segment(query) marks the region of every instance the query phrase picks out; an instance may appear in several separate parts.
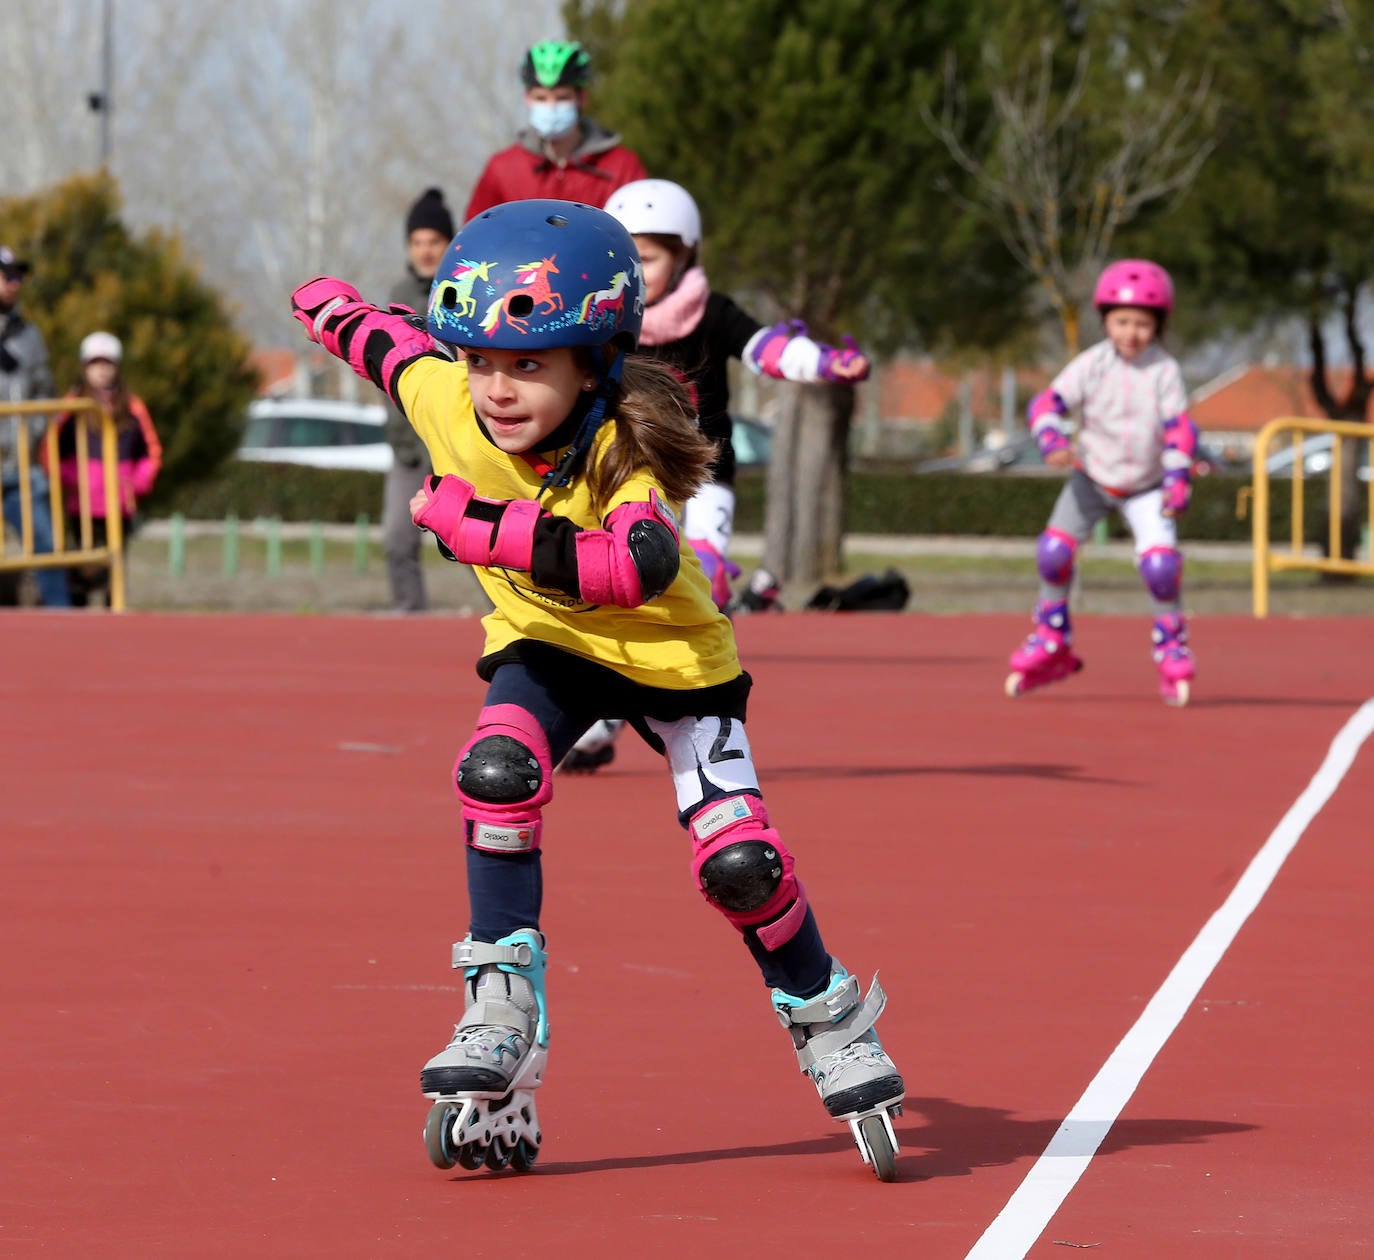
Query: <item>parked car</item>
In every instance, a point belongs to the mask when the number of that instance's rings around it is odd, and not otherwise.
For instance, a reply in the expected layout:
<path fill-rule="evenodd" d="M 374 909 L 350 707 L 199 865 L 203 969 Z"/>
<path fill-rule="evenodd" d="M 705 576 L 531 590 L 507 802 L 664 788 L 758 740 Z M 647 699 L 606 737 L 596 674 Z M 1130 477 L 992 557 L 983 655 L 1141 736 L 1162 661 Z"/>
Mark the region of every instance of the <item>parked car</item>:
<path fill-rule="evenodd" d="M 1330 472 L 1333 460 L 1332 451 L 1334 436 L 1328 433 L 1318 433 L 1304 439 L 1301 445 L 1304 477 L 1321 477 Z M 1266 467 L 1270 477 L 1292 477 L 1295 454 L 1294 447 L 1290 439 L 1280 439 L 1276 446 L 1271 444 L 1271 453 L 1266 461 Z M 1368 451 L 1362 446 L 1358 476 L 1363 481 L 1369 481 L 1371 477 Z"/>
<path fill-rule="evenodd" d="M 386 472 L 392 467 L 393 453 L 385 437 L 386 411 L 381 405 L 312 399 L 262 400 L 251 404 L 245 421 L 243 438 L 237 455 L 240 460 L 300 464 L 312 467 Z"/>
<path fill-rule="evenodd" d="M 763 467 L 769 462 L 773 437 L 771 429 L 754 419 L 732 414 L 732 440 L 738 467 Z"/>
<path fill-rule="evenodd" d="M 1043 462 L 1034 438 L 1027 432 L 1008 439 L 999 431 L 993 431 L 984 441 L 983 445 L 970 454 L 938 457 L 922 461 L 915 466 L 918 473 L 946 472 L 973 473 L 992 473 L 1015 469 L 1022 471 L 1043 468 Z"/>

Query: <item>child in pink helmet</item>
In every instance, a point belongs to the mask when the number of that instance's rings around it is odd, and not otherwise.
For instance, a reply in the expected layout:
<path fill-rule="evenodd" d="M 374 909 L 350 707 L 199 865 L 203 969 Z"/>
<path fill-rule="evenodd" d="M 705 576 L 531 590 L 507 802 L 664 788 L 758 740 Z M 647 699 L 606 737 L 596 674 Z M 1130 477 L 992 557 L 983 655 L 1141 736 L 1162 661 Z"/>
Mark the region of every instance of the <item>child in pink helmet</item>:
<path fill-rule="evenodd" d="M 1155 616 L 1152 638 L 1161 694 L 1170 705 L 1186 705 L 1195 668 L 1181 607 L 1182 553 L 1178 550 L 1176 520 L 1188 508 L 1198 431 L 1186 411 L 1187 397 L 1179 365 L 1159 342 L 1173 305 L 1173 284 L 1165 268 L 1149 260 L 1131 259 L 1111 263 L 1099 277 L 1092 301 L 1103 318 L 1105 339 L 1073 359 L 1029 406 L 1030 427 L 1048 466 L 1074 468 L 1036 548 L 1041 583 L 1032 634 L 1012 653 L 1006 691 L 1012 697 L 1079 671 L 1083 664 L 1073 651 L 1068 602 L 1076 552 L 1095 524 L 1113 510 L 1121 512 L 1134 537 L 1140 573 L 1150 595 Z M 1076 444 L 1071 441 L 1063 420 L 1075 408 L 1079 414 Z"/>

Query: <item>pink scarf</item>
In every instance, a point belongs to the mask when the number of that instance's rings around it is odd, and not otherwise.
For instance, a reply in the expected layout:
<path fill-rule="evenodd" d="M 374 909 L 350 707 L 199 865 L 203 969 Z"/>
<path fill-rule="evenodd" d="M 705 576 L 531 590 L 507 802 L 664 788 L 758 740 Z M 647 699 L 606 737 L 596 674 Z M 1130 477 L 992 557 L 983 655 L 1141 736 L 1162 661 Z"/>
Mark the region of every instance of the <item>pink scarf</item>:
<path fill-rule="evenodd" d="M 702 319 L 710 290 L 704 269 L 698 265 L 686 270 L 676 287 L 645 310 L 639 340 L 642 345 L 655 346 L 679 340 L 694 330 Z"/>

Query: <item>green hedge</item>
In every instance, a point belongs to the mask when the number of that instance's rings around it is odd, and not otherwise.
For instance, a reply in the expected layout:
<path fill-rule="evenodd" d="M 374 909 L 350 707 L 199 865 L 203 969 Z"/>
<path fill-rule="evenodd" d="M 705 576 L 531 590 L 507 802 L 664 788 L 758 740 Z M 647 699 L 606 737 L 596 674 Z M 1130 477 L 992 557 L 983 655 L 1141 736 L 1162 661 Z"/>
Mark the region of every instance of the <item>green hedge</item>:
<path fill-rule="evenodd" d="M 216 520 L 234 514 L 241 518 L 276 517 L 290 521 L 318 520 L 327 523 L 352 523 L 361 514 L 374 521 L 380 518 L 383 494 L 383 475 L 361 471 L 323 470 L 303 466 L 230 460 L 212 479 L 181 488 L 167 501 L 154 504 L 158 516 L 179 512 L 192 519 Z"/>
<path fill-rule="evenodd" d="M 1037 535 L 1045 526 L 1064 479 L 1053 476 L 985 475 L 866 470 L 853 472 L 848 482 L 847 527 L 853 533 L 1028 537 Z M 1212 541 L 1249 541 L 1252 527 L 1251 518 L 1236 519 L 1237 493 L 1250 482 L 1243 478 L 1211 476 L 1195 479 L 1192 506 L 1181 526 L 1184 538 Z M 751 472 L 739 480 L 736 527 L 740 532 L 757 532 L 763 527 L 763 477 Z M 1311 479 L 1306 485 L 1307 537 L 1317 541 L 1325 520 L 1326 502 L 1323 483 Z M 1277 483 L 1272 491 L 1271 533 L 1276 537 L 1288 537 L 1291 498 L 1287 483 Z M 1109 531 L 1114 538 L 1129 536 L 1119 515 L 1109 517 Z"/>
<path fill-rule="evenodd" d="M 908 471 L 859 470 L 850 475 L 848 499 L 848 529 L 855 533 L 1031 537 L 1042 531 L 1064 480 L 1048 476 L 914 474 Z M 241 518 L 279 517 L 285 520 L 349 523 L 363 513 L 375 522 L 381 514 L 382 478 L 379 474 L 232 461 L 214 480 L 181 489 L 159 512 L 180 512 L 193 519 L 220 519 L 233 512 Z M 1195 479 L 1192 506 L 1183 524 L 1184 538 L 1218 541 L 1249 541 L 1252 522 L 1236 518 L 1237 493 L 1247 480 L 1214 476 Z M 762 474 L 750 470 L 739 479 L 736 529 L 752 534 L 762 530 L 764 488 Z M 1324 483 L 1314 479 L 1307 484 L 1307 537 L 1316 542 L 1323 534 L 1326 507 Z M 1275 484 L 1271 531 L 1276 538 L 1288 537 L 1291 498 L 1287 483 Z M 1126 537 L 1122 521 L 1115 515 L 1109 519 L 1112 536 Z"/>

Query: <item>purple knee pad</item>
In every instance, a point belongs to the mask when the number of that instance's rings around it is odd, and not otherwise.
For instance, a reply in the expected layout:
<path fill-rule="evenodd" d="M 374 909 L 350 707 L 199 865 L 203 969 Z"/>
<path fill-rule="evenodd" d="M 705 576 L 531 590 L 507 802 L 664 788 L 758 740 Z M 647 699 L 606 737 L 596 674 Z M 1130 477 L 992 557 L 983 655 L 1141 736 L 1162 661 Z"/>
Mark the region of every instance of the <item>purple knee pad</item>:
<path fill-rule="evenodd" d="M 453 766 L 455 789 L 461 801 L 467 844 L 477 849 L 493 852 L 526 852 L 539 848 L 543 805 L 552 798 L 553 761 L 546 734 L 531 714 L 516 704 L 499 704 L 482 709 L 473 735 Z"/>
<path fill-rule="evenodd" d="M 1183 556 L 1176 548 L 1162 546 L 1149 549 L 1140 556 L 1139 569 L 1148 590 L 1154 598 L 1162 602 L 1174 602 L 1180 597 Z"/>
<path fill-rule="evenodd" d="M 753 929 L 764 948 L 772 952 L 794 937 L 805 919 L 807 904 L 806 894 L 794 871 L 794 858 L 771 827 L 762 801 L 756 796 L 743 794 L 705 804 L 690 820 L 689 829 L 693 842 L 692 874 L 703 895 L 739 930 Z"/>
<path fill-rule="evenodd" d="M 1066 585 L 1071 581 L 1078 542 L 1073 536 L 1058 529 L 1048 528 L 1039 537 L 1037 548 L 1037 565 L 1040 576 L 1048 583 L 1056 585 Z"/>

